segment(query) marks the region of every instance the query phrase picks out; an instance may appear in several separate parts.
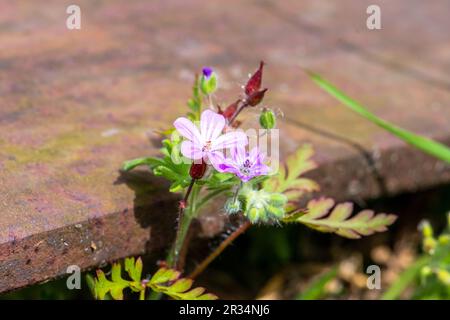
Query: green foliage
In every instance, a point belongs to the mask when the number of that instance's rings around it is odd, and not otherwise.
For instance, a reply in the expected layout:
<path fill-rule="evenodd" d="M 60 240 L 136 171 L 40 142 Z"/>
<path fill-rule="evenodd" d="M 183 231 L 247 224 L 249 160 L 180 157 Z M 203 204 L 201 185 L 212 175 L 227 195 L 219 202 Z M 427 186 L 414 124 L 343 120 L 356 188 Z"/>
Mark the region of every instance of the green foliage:
<path fill-rule="evenodd" d="M 125 270 L 132 281 L 126 280 L 122 278 L 122 267 L 120 263 L 113 263 L 111 270 L 111 280 L 108 280 L 104 272 L 100 269 L 96 271 L 97 278 L 94 281 L 94 291 L 96 299 L 104 300 L 108 293 L 114 300 L 122 300 L 124 296 L 123 291 L 124 289 L 129 288 L 134 292 L 145 291 L 145 286 L 141 283 L 142 265 L 142 261 L 139 257 L 135 262 L 135 258 L 125 258 Z"/>
<path fill-rule="evenodd" d="M 188 114 L 189 119 L 192 121 L 199 121 L 202 108 L 202 98 L 200 90 L 200 78 L 198 75 L 195 77 L 194 84 L 192 90 L 192 98 L 188 100 L 188 106 L 191 110 Z"/>
<path fill-rule="evenodd" d="M 189 172 L 190 164 L 184 162 L 181 156 L 180 149 L 180 138 L 174 133 L 171 140 L 165 138 L 162 142 L 163 146 L 160 150 L 164 156 L 163 158 L 151 157 L 142 158 L 126 161 L 123 166 L 123 170 L 127 171 L 141 165 L 147 165 L 152 170 L 154 175 L 163 177 L 171 182 L 170 191 L 173 192 L 179 192 L 189 185 L 191 179 Z"/>
<path fill-rule="evenodd" d="M 422 231 L 422 246 L 425 254 L 420 257 L 400 275 L 398 279 L 393 283 L 383 295 L 381 299 L 389 300 L 396 299 L 408 288 L 415 283 L 416 284 L 414 292 L 412 296 L 413 299 L 450 299 L 450 212 L 447 216 L 448 220 L 448 226 L 440 236 L 436 237 L 430 224 L 426 221 L 422 223 L 420 227 Z"/>
<path fill-rule="evenodd" d="M 180 272 L 172 269 L 160 268 L 147 283 L 147 287 L 151 288 L 154 291 L 163 293 L 169 296 L 174 299 L 181 300 L 214 300 L 218 297 L 210 293 L 206 293 L 204 288 L 199 287 L 192 289 L 193 280 L 185 278 L 180 278 Z"/>
<path fill-rule="evenodd" d="M 138 158 L 126 161 L 124 163 L 122 167 L 124 171 L 129 171 L 139 166 L 145 165 L 147 166 L 151 166 L 156 164 L 154 163 L 158 163 L 157 159 L 150 157 L 141 157 L 143 158 Z"/>
<path fill-rule="evenodd" d="M 297 295 L 296 300 L 315 300 L 323 298 L 325 295 L 325 288 L 328 283 L 337 277 L 338 271 L 336 267 L 331 270 L 323 274 L 317 279 L 310 284 L 304 291 Z"/>
<path fill-rule="evenodd" d="M 200 287 L 192 289 L 193 280 L 185 278 L 180 278 L 180 272 L 172 269 L 161 268 L 149 279 L 142 279 L 142 272 L 143 266 L 142 259 L 126 258 L 124 262 L 124 269 L 130 279 L 129 281 L 122 278 L 122 265 L 119 263 L 113 263 L 111 271 L 111 277 L 110 281 L 102 270 L 97 270 L 97 276 L 93 281 L 92 286 L 95 298 L 102 300 L 112 298 L 116 300 L 122 300 L 124 297 L 124 290 L 129 289 L 133 292 L 138 293 L 141 300 L 145 299 L 146 288 L 150 288 L 152 291 L 165 294 L 174 299 L 187 300 L 209 300 L 218 299 L 215 295 L 208 293 L 204 293 L 205 289 Z"/>
<path fill-rule="evenodd" d="M 319 75 L 311 72 L 308 73 L 312 80 L 328 93 L 334 97 L 355 112 L 406 142 L 420 150 L 448 163 L 450 163 L 450 148 L 440 143 L 433 140 L 413 133 L 386 121 L 376 116 L 359 103 L 349 97 L 329 82 L 324 79 Z"/>
<path fill-rule="evenodd" d="M 351 217 L 354 206 L 350 203 L 345 203 L 339 204 L 334 207 L 335 201 L 329 198 L 321 198 L 309 201 L 306 211 L 292 214 L 283 219 L 284 222 L 296 222 L 304 224 L 312 228 L 322 232 L 332 232 L 344 237 L 352 239 L 359 239 L 362 235 L 366 236 L 378 232 L 386 231 L 388 225 L 390 225 L 396 220 L 396 216 L 382 213 L 375 215 L 373 211 L 369 210 L 364 210 Z"/>
<path fill-rule="evenodd" d="M 422 299 L 450 299 L 450 212 L 448 215 L 448 227 L 442 234 L 435 238 L 431 225 L 427 222 L 425 222 L 421 225 L 423 237 L 422 243 L 424 252 L 428 255 L 429 259 L 426 265 L 421 268 L 421 284 L 416 291 L 413 298 Z"/>
<path fill-rule="evenodd" d="M 312 159 L 314 151 L 311 145 L 304 145 L 297 150 L 294 154 L 288 157 L 285 166 L 280 166 L 278 173 L 263 182 L 263 189 L 268 192 L 277 193 L 283 193 L 289 201 L 297 200 L 306 193 L 320 190 L 319 189 L 319 185 L 313 180 L 301 177 L 305 173 L 318 167 Z"/>
<path fill-rule="evenodd" d="M 417 280 L 421 269 L 428 263 L 430 257 L 424 256 L 417 260 L 405 270 L 401 273 L 397 280 L 385 291 L 381 298 L 383 300 L 393 300 L 398 298 L 413 282 Z"/>
<path fill-rule="evenodd" d="M 214 170 L 207 178 L 199 182 L 202 183 L 200 184 L 206 185 L 207 189 L 211 191 L 215 190 L 230 189 L 234 186 L 238 184 L 239 180 L 236 176 L 230 173 L 221 173 L 217 171 Z"/>

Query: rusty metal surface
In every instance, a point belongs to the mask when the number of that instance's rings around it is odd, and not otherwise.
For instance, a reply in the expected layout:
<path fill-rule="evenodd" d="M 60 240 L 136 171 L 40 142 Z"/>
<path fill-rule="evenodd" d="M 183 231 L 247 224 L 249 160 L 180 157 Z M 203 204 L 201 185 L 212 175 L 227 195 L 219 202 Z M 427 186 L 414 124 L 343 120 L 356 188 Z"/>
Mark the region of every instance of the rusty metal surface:
<path fill-rule="evenodd" d="M 370 107 L 373 112 L 410 130 L 450 143 L 450 21 L 447 17 L 450 7 L 448 0 L 428 2 L 416 0 L 381 1 L 383 30 L 370 31 L 365 28 L 366 8 L 372 2 L 344 0 L 338 2 L 312 0 L 264 1 L 178 1 L 77 1 L 82 10 L 82 30 L 70 31 L 65 28 L 66 1 L 0 1 L 0 292 L 47 280 L 63 274 L 69 265 L 76 264 L 84 269 L 125 256 L 163 247 L 174 231 L 173 198 L 164 191 L 164 184 L 144 172 L 123 175 L 118 170 L 124 160 L 157 152 L 146 137 L 151 128 L 165 128 L 184 110 L 194 72 L 206 64 L 218 68 L 223 89 L 216 98 L 225 104 L 235 97 L 248 72 L 253 71 L 260 58 L 268 62 L 265 83 L 270 88 L 266 102 L 269 106 L 282 109 L 286 117 L 281 122 L 283 153 L 288 153 L 305 141 L 315 145 L 320 166 L 312 175 L 322 184 L 324 192 L 340 199 L 362 199 L 422 189 L 450 182 L 450 168 L 442 163 L 407 147 L 403 143 L 348 111 L 313 85 L 301 71 L 300 65 L 318 71 Z M 203 223 L 204 235 L 220 231 L 220 223 L 209 219 Z M 245 116 L 255 122 L 256 111 Z"/>

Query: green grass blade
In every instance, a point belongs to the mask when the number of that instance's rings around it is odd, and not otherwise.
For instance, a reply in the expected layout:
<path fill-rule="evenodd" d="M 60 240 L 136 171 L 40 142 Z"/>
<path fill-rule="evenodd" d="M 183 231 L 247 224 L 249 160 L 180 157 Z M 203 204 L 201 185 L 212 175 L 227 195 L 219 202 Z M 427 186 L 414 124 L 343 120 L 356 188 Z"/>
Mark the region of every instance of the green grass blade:
<path fill-rule="evenodd" d="M 384 129 L 413 146 L 435 157 L 448 163 L 450 163 L 450 148 L 445 145 L 428 138 L 416 134 L 390 123 L 378 117 L 369 111 L 359 103 L 349 97 L 329 82 L 324 79 L 319 75 L 313 72 L 307 71 L 308 74 L 315 83 L 324 90 L 355 112 Z"/>
<path fill-rule="evenodd" d="M 336 267 L 322 275 L 316 280 L 307 288 L 301 293 L 297 295 L 296 300 L 314 300 L 323 298 L 325 291 L 325 286 L 332 280 L 337 277 L 337 271 L 339 270 Z"/>
<path fill-rule="evenodd" d="M 414 262 L 414 263 L 401 273 L 397 280 L 387 289 L 381 297 L 382 300 L 392 300 L 397 299 L 406 288 L 415 280 L 419 277 L 420 270 L 429 262 L 429 256 L 422 256 Z"/>

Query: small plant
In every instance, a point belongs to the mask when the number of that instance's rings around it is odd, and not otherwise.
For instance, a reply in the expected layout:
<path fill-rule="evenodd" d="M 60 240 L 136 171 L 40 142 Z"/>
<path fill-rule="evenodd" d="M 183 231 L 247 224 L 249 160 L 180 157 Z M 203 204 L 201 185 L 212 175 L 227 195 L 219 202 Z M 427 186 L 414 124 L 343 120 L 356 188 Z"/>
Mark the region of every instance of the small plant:
<path fill-rule="evenodd" d="M 396 220 L 394 215 L 376 214 L 366 209 L 352 217 L 352 203 L 337 204 L 330 198 L 321 198 L 309 201 L 306 208 L 299 207 L 299 200 L 306 195 L 319 190 L 319 184 L 303 175 L 317 166 L 312 158 L 314 153 L 311 145 L 302 146 L 282 164 L 278 165 L 277 152 L 268 155 L 262 137 L 270 137 L 272 145 L 278 142 L 271 133 L 276 131 L 276 113 L 266 107 L 262 108 L 259 118 L 260 127 L 252 135 L 240 129 L 242 123 L 237 119 L 241 112 L 255 107 L 261 104 L 268 89 L 262 87 L 264 62 L 259 67 L 243 88 L 242 96 L 235 100 L 225 109 L 213 105 L 213 96 L 219 83 L 217 74 L 210 68 L 204 68 L 201 76 L 195 79 L 192 98 L 188 102 L 189 111 L 186 116 L 177 118 L 172 127 L 161 134 L 162 144 L 161 157 L 147 157 L 127 161 L 124 165 L 124 170 L 130 170 L 141 165 L 148 166 L 154 175 L 163 177 L 170 181 L 169 191 L 184 194 L 179 204 L 178 225 L 175 240 L 165 260 L 168 269 L 162 269 L 144 283 L 140 277 L 142 266 L 141 260 L 125 260 L 125 269 L 132 280 L 122 280 L 120 264 L 113 264 L 111 281 L 107 279 L 102 271 L 97 272 L 95 287 L 96 297 L 103 299 L 108 292 L 113 299 L 123 298 L 122 289 L 129 288 L 144 297 L 146 287 L 176 299 L 214 298 L 198 289 L 189 290 L 193 282 L 182 278 L 173 283 L 180 275 L 185 257 L 181 254 L 186 251 L 186 235 L 193 220 L 199 216 L 209 203 L 222 195 L 226 198 L 223 203 L 223 211 L 228 215 L 239 215 L 244 222 L 208 257 L 190 274 L 194 278 L 239 235 L 253 225 L 278 225 L 298 223 L 322 232 L 331 232 L 344 237 L 353 239 L 383 231 Z"/>
<path fill-rule="evenodd" d="M 147 289 L 157 293 L 161 293 L 178 300 L 213 300 L 218 298 L 214 295 L 209 293 L 205 293 L 205 289 L 200 287 L 196 288 L 192 288 L 193 280 L 185 278 L 180 278 L 180 272 L 172 269 L 160 268 L 153 276 L 142 279 L 142 270 L 143 266 L 142 259 L 126 258 L 124 262 L 124 268 L 130 279 L 131 280 L 122 279 L 122 267 L 120 263 L 113 263 L 111 270 L 111 280 L 108 280 L 105 274 L 102 270 L 97 270 L 95 279 L 90 278 L 92 290 L 96 299 L 103 300 L 110 297 L 116 300 L 122 300 L 124 296 L 123 290 L 129 289 L 133 292 L 138 293 L 140 300 L 145 300 Z"/>
<path fill-rule="evenodd" d="M 396 299 L 409 287 L 415 284 L 415 289 L 412 295 L 412 299 L 442 299 L 446 300 L 450 299 L 450 212 L 447 215 L 447 227 L 439 236 L 435 236 L 432 227 L 428 221 L 424 221 L 418 226 L 422 233 L 422 249 L 425 253 L 414 262 L 410 267 L 406 269 L 384 294 L 382 299 Z"/>

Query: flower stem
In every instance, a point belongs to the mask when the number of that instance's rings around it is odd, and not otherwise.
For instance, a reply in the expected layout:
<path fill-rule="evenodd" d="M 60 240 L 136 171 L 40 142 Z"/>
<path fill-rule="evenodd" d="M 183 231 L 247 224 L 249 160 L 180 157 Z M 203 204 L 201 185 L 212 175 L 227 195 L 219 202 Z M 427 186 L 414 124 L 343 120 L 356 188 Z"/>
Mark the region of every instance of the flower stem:
<path fill-rule="evenodd" d="M 168 256 L 167 263 L 169 267 L 177 269 L 180 252 L 183 246 L 184 240 L 191 224 L 192 216 L 191 214 L 193 205 L 188 205 L 188 200 L 191 193 L 193 189 L 195 183 L 195 179 L 192 179 L 189 185 L 185 195 L 183 199 L 180 204 L 178 219 L 178 224 L 175 241 L 171 251 Z M 188 214 L 185 213 L 186 206 L 188 209 Z"/>
<path fill-rule="evenodd" d="M 249 103 L 245 102 L 241 105 L 240 105 L 236 111 L 230 119 L 229 121 L 229 125 L 231 125 L 243 109 L 249 105 L 247 104 Z"/>
<path fill-rule="evenodd" d="M 245 232 L 251 225 L 250 221 L 246 221 L 242 224 L 213 251 L 207 258 L 202 261 L 188 277 L 189 278 L 194 279 L 206 269 L 208 265 L 228 247 L 237 237 Z"/>
<path fill-rule="evenodd" d="M 241 189 L 243 185 L 243 183 L 241 180 L 240 183 L 235 192 L 233 199 L 233 204 L 236 203 L 237 197 L 238 199 L 239 192 Z"/>
<path fill-rule="evenodd" d="M 143 290 L 140 291 L 139 300 L 145 300 L 145 291 L 146 291 L 144 286 Z"/>

